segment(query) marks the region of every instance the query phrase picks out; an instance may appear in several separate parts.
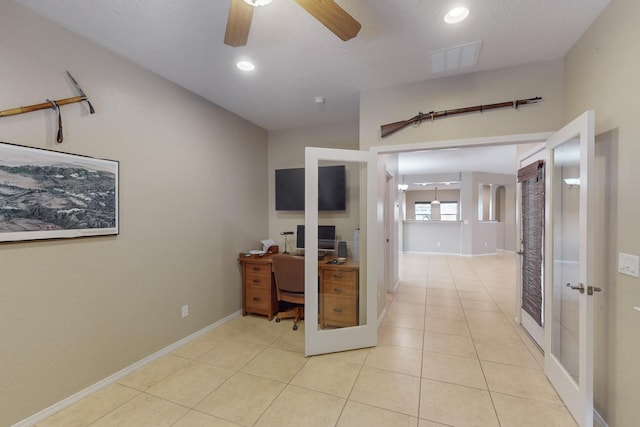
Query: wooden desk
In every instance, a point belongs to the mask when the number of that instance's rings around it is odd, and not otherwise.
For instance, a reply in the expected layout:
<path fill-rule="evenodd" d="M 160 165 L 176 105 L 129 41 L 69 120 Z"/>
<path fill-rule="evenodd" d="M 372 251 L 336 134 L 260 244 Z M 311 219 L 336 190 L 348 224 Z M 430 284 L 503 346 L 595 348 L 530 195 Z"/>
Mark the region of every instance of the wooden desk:
<path fill-rule="evenodd" d="M 265 315 L 272 321 L 274 315 L 278 310 L 278 303 L 276 298 L 275 281 L 273 277 L 271 255 L 258 256 L 256 255 L 245 256 L 242 252 L 238 258 L 242 266 L 242 313 L 244 317 L 249 313 Z"/>
<path fill-rule="evenodd" d="M 341 265 L 335 264 L 327 264 L 326 260 L 321 260 L 318 265 L 319 271 L 319 317 L 320 327 L 324 329 L 326 326 L 341 327 L 358 326 L 359 288 L 359 268 L 358 264 L 350 260 Z"/>
<path fill-rule="evenodd" d="M 327 256 L 318 262 L 319 290 L 319 319 L 321 329 L 326 326 L 339 327 L 358 326 L 359 272 L 359 264 L 349 259 L 342 264 L 331 264 L 326 262 L 336 258 L 332 256 Z M 273 275 L 271 255 L 267 254 L 262 256 L 254 255 L 246 256 L 242 252 L 238 258 L 242 267 L 242 284 L 243 316 L 250 313 L 264 315 L 271 321 L 278 310 L 278 303 L 276 297 L 275 280 Z"/>

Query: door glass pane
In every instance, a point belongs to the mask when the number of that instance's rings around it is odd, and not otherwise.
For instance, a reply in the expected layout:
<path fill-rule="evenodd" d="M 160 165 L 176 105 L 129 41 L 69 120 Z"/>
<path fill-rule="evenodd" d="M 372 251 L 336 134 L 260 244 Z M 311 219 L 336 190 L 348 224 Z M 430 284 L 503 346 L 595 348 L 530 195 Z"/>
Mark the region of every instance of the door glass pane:
<path fill-rule="evenodd" d="M 580 282 L 580 266 L 579 249 L 581 244 L 579 229 L 580 203 L 580 151 L 579 140 L 575 139 L 558 146 L 553 152 L 554 165 L 553 194 L 553 219 L 552 223 L 554 239 L 553 246 L 553 300 L 551 352 L 560 362 L 576 383 L 579 383 L 578 373 L 579 363 L 579 298 L 582 294 L 566 285 L 578 286 Z"/>
<path fill-rule="evenodd" d="M 318 261 L 318 329 L 325 330 L 353 327 L 366 324 L 366 290 L 361 272 L 360 265 L 364 265 L 363 259 L 361 225 L 366 223 L 366 210 L 360 206 L 360 201 L 367 198 L 361 193 L 366 190 L 361 183 L 366 182 L 366 165 L 355 162 L 332 162 L 320 160 L 318 174 L 319 197 L 318 212 L 318 252 L 320 257 Z M 327 171 L 333 168 L 344 169 L 344 187 L 340 191 L 340 184 L 327 175 Z M 343 209 L 333 209 L 335 204 L 329 199 L 346 198 Z M 335 237 L 330 236 L 323 230 L 335 230 Z"/>

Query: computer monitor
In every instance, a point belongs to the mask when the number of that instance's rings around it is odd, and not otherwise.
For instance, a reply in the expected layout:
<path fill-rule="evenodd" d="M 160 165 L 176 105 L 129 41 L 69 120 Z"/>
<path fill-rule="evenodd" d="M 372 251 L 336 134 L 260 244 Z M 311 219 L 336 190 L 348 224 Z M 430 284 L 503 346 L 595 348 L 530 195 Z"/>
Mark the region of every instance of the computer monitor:
<path fill-rule="evenodd" d="M 335 251 L 336 241 L 335 225 L 318 225 L 318 249 L 325 252 L 331 252 Z M 304 249 L 305 245 L 305 225 L 297 225 L 297 232 L 296 247 L 299 249 Z"/>

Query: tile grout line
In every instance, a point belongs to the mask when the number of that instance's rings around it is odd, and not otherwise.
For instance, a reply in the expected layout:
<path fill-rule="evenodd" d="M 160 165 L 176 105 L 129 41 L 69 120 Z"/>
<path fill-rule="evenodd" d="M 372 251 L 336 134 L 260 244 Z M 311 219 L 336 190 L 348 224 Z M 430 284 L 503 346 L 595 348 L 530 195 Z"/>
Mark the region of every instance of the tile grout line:
<path fill-rule="evenodd" d="M 430 257 L 427 255 L 427 267 L 426 276 L 424 304 L 424 316 L 423 323 L 422 340 L 421 353 L 420 374 L 419 378 L 418 399 L 418 407 L 417 411 L 418 425 L 420 424 L 421 414 L 422 391 L 423 379 L 424 356 L 425 350 L 425 336 L 427 316 L 426 310 L 427 308 L 428 291 L 430 282 L 429 276 L 430 270 L 429 262 Z"/>

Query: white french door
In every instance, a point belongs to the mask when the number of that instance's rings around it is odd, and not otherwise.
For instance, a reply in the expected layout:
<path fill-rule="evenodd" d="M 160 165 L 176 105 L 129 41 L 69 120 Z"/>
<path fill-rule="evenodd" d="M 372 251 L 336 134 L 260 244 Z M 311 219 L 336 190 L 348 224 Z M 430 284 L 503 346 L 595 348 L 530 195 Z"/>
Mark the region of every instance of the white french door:
<path fill-rule="evenodd" d="M 593 235 L 591 225 L 592 198 L 589 191 L 594 154 L 594 111 L 587 111 L 547 139 L 546 146 L 548 156 L 546 188 L 545 251 L 545 372 L 580 427 L 593 426 L 593 291 L 600 291 L 593 282 Z"/>
<path fill-rule="evenodd" d="M 305 153 L 305 352 L 306 356 L 374 346 L 377 344 L 377 274 L 376 265 L 378 253 L 375 245 L 377 233 L 377 191 L 376 187 L 377 157 L 373 152 L 307 147 Z M 322 213 L 322 222 L 349 224 L 341 227 L 339 239 L 347 242 L 348 253 L 347 266 L 355 266 L 344 274 L 351 281 L 344 287 L 338 286 L 342 295 L 329 295 L 319 288 L 319 262 L 317 257 L 318 249 L 318 168 L 329 164 L 344 164 L 347 172 L 347 197 L 351 202 L 344 212 Z M 327 322 L 328 315 L 320 323 L 319 314 L 330 306 L 332 310 L 333 322 Z M 353 238 L 356 227 L 360 229 L 359 239 Z M 340 271 L 335 270 L 335 278 L 342 275 Z M 347 287 L 356 282 L 356 288 Z"/>

